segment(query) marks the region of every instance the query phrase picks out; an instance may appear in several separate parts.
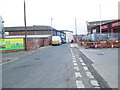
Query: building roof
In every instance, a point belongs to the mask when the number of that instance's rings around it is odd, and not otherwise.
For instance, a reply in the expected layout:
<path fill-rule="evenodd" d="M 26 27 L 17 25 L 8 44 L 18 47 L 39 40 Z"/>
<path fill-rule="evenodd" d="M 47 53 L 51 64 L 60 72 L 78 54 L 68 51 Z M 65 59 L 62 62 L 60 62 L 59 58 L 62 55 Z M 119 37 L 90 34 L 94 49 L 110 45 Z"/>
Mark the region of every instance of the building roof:
<path fill-rule="evenodd" d="M 34 25 L 32 26 L 27 26 L 27 30 L 30 31 L 35 30 L 33 31 L 46 30 L 57 30 L 55 29 L 50 26 L 44 26 L 38 25 Z M 25 29 L 25 27 L 24 26 L 20 26 L 18 27 L 4 27 L 4 28 L 6 32 L 13 31 L 24 31 Z"/>
<path fill-rule="evenodd" d="M 94 21 L 90 22 L 87 22 L 87 25 L 91 25 L 89 26 L 94 25 L 100 25 L 100 21 Z M 113 21 L 117 20 L 118 19 L 114 19 L 112 20 L 102 20 L 101 23 L 102 24 Z"/>
<path fill-rule="evenodd" d="M 114 20 L 107 22 L 106 22 L 102 24 L 101 25 L 101 26 L 103 26 L 107 24 L 116 22 L 120 22 L 120 19 L 116 19 L 118 20 Z M 88 26 L 92 28 L 95 27 L 99 27 L 100 25 L 93 25 Z"/>
<path fill-rule="evenodd" d="M 73 33 L 73 31 L 65 30 L 60 30 L 64 32 L 69 32 Z"/>
<path fill-rule="evenodd" d="M 52 35 L 27 35 L 28 38 L 47 38 L 51 36 Z M 5 38 L 25 38 L 25 35 L 18 35 L 16 36 L 5 36 Z"/>

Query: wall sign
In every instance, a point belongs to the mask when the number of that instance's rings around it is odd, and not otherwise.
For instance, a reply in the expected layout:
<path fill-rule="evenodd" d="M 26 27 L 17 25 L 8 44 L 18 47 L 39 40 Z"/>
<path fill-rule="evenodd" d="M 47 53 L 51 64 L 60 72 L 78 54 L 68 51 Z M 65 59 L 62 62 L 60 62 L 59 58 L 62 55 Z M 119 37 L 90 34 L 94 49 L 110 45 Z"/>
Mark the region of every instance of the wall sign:
<path fill-rule="evenodd" d="M 113 23 L 112 26 L 113 27 L 120 26 L 120 22 L 115 22 L 117 23 Z"/>
<path fill-rule="evenodd" d="M 24 49 L 24 42 L 23 38 L 18 38 L 20 39 L 17 38 L 15 39 L 0 39 L 0 51 L 11 50 L 15 50 Z"/>

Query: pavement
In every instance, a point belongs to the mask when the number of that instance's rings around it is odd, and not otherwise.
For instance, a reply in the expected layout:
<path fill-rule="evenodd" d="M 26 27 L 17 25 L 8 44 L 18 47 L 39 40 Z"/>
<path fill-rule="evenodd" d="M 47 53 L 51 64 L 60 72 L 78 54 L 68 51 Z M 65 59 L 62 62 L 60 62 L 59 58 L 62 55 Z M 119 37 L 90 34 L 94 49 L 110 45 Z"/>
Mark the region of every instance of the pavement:
<path fill-rule="evenodd" d="M 80 46 L 79 48 L 81 52 L 83 52 L 91 61 L 92 59 L 93 65 L 95 68 L 100 74 L 108 83 L 112 88 L 118 88 L 118 48 L 112 48 L 114 49 L 109 48 L 95 49 L 85 49 L 85 48 Z"/>

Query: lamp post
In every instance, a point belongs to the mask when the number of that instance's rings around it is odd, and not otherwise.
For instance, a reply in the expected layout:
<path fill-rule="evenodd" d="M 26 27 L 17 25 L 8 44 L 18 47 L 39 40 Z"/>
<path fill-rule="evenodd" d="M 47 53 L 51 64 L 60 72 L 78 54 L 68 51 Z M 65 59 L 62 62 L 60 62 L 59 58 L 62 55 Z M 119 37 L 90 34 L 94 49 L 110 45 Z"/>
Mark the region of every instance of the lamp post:
<path fill-rule="evenodd" d="M 26 22 L 26 7 L 25 0 L 24 1 L 24 19 L 25 31 L 25 51 L 27 51 L 27 35 Z"/>
<path fill-rule="evenodd" d="M 78 39 L 77 34 L 77 19 L 75 17 L 75 29 L 76 39 Z"/>
<path fill-rule="evenodd" d="M 100 13 L 100 34 L 102 34 L 101 25 L 101 5 L 99 5 Z"/>
<path fill-rule="evenodd" d="M 53 35 L 52 30 L 52 24 L 53 18 L 51 18 L 51 35 Z"/>

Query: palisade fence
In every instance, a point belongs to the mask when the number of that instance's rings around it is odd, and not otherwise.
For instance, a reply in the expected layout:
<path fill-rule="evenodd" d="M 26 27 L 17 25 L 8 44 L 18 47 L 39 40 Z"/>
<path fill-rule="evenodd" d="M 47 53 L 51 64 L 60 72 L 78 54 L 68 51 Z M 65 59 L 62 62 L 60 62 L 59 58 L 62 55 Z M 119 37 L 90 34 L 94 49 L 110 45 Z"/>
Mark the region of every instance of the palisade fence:
<path fill-rule="evenodd" d="M 93 34 L 87 35 L 82 37 L 82 40 L 91 41 L 103 41 L 112 40 L 112 41 L 116 40 L 120 40 L 120 33 L 106 33 L 102 34 Z"/>
<path fill-rule="evenodd" d="M 116 46 L 116 48 L 120 47 L 120 33 L 106 33 L 102 34 L 94 34 L 83 36 L 81 40 L 79 41 L 80 45 L 85 46 L 85 48 L 107 48 L 105 47 L 110 48 L 115 48 Z"/>

